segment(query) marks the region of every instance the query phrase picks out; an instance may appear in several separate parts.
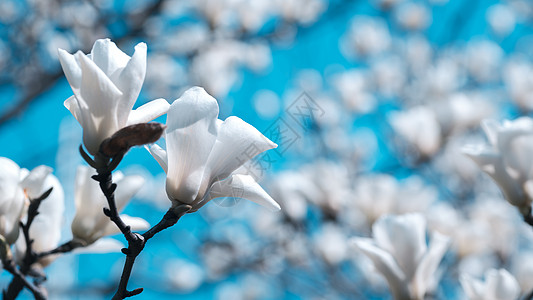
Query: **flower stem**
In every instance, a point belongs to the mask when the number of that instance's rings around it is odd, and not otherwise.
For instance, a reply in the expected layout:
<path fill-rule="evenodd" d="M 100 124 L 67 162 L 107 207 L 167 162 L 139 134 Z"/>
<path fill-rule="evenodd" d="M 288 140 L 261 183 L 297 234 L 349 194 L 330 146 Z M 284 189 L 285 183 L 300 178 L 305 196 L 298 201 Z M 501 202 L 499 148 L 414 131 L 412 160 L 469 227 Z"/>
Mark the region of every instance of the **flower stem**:
<path fill-rule="evenodd" d="M 101 189 L 107 200 L 109 208 L 104 208 L 104 213 L 120 230 L 128 242 L 128 247 L 121 250 L 127 256 L 117 291 L 112 299 L 123 299 L 140 294 L 144 290 L 140 288 L 130 291 L 127 290 L 128 283 L 136 257 L 141 253 L 144 248 L 146 242 L 156 234 L 161 231 L 177 223 L 178 220 L 192 208 L 188 205 L 179 206 L 169 209 L 160 222 L 143 234 L 132 232 L 130 227 L 126 225 L 119 215 L 115 200 L 114 193 L 117 186 L 112 180 L 112 171 L 115 169 L 123 155 L 123 152 L 118 158 L 110 159 L 102 155 L 96 155 L 94 162 L 96 166 L 97 175 L 91 177 L 98 182 Z"/>

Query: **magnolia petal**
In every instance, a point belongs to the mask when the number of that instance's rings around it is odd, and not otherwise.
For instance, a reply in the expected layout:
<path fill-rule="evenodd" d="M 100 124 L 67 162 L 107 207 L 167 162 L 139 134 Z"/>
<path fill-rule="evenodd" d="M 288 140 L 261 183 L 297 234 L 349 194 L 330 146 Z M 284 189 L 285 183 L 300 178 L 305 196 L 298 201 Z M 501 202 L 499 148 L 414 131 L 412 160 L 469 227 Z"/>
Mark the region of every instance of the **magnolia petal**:
<path fill-rule="evenodd" d="M 103 140 L 111 135 L 124 125 L 119 126 L 118 119 L 119 114 L 129 114 L 129 111 L 119 113 L 117 107 L 122 97 L 122 93 L 100 68 L 84 54 L 78 52 L 76 56 L 80 63 L 82 70 L 82 77 L 80 91 L 73 90 L 77 98 L 85 121 L 83 135 L 85 145 L 90 154 L 96 154 L 100 145 Z"/>
<path fill-rule="evenodd" d="M 505 300 L 511 300 L 518 299 L 520 292 L 520 287 L 516 279 L 509 272 L 504 269 L 497 270 L 493 269 L 488 271 L 485 275 L 485 295 L 489 297 L 485 299 Z"/>
<path fill-rule="evenodd" d="M 142 176 L 136 175 L 129 175 L 131 176 L 126 176 L 119 181 L 116 181 L 117 185 L 117 188 L 115 192 L 115 199 L 118 211 L 122 211 L 126 205 L 131 199 L 140 189 L 144 184 L 145 180 Z"/>
<path fill-rule="evenodd" d="M 462 286 L 465 293 L 470 300 L 483 300 L 484 298 L 483 296 L 485 287 L 482 281 L 478 280 L 467 274 L 461 274 L 460 279 L 461 286 Z"/>
<path fill-rule="evenodd" d="M 160 98 L 149 102 L 139 107 L 135 110 L 131 111 L 127 120 L 126 126 L 141 123 L 146 123 L 151 121 L 168 112 L 170 105 L 165 99 Z"/>
<path fill-rule="evenodd" d="M 193 87 L 188 90 L 178 99 L 171 104 L 167 117 L 167 125 L 166 138 L 168 158 L 168 167 L 166 187 L 167 193 L 171 199 L 180 201 L 184 203 L 192 203 L 197 197 L 200 191 L 200 186 L 207 161 L 217 135 L 216 121 L 218 114 L 218 102 L 201 87 Z"/>
<path fill-rule="evenodd" d="M 423 299 L 425 294 L 431 286 L 431 280 L 433 280 L 438 267 L 444 255 L 450 244 L 450 238 L 437 232 L 433 232 L 431 237 L 429 249 L 424 255 L 417 268 L 413 284 L 413 294 L 418 296 L 418 299 Z"/>
<path fill-rule="evenodd" d="M 47 187 L 43 187 L 43 185 L 48 176 L 52 173 L 53 169 L 47 166 L 42 165 L 35 168 L 24 178 L 20 184 L 26 192 L 29 198 L 32 199 L 38 198 L 44 191 L 48 190 L 51 186 Z"/>
<path fill-rule="evenodd" d="M 79 105 L 78 101 L 74 95 L 64 101 L 64 105 L 71 113 L 76 119 L 81 126 L 83 127 L 85 121 L 83 117 L 83 114 Z"/>
<path fill-rule="evenodd" d="M 349 241 L 365 254 L 373 263 L 376 269 L 386 278 L 392 293 L 395 299 L 410 299 L 409 291 L 407 289 L 406 277 L 397 262 L 392 255 L 375 244 L 372 239 L 364 238 L 354 238 Z"/>
<path fill-rule="evenodd" d="M 79 90 L 81 86 L 81 82 L 82 74 L 80 66 L 74 55 L 69 54 L 68 52 L 62 49 L 58 49 L 58 55 L 60 63 L 67 79 L 70 85 L 73 90 Z M 82 55 L 84 54 L 80 51 L 78 51 Z"/>
<path fill-rule="evenodd" d="M 492 150 L 482 147 L 465 147 L 462 151 L 478 164 L 482 170 L 492 177 L 501 190 L 508 202 L 518 207 L 523 207 L 527 205 L 528 198 L 524 194 L 519 182 L 510 176 L 507 169 L 505 167 L 500 155 Z"/>
<path fill-rule="evenodd" d="M 501 161 L 501 157 L 499 153 L 492 149 L 485 146 L 473 145 L 462 147 L 461 151 L 466 155 L 472 159 L 479 167 L 489 175 L 493 175 L 496 171 L 495 165 Z"/>
<path fill-rule="evenodd" d="M 19 181 L 21 170 L 17 164 L 8 158 L 0 157 L 0 184 L 0 234 L 3 234 L 9 244 L 13 244 L 17 239 L 19 234 L 19 221 L 22 214 L 25 202 L 25 198 L 23 190 L 19 185 Z"/>
<path fill-rule="evenodd" d="M 222 180 L 226 178 L 233 172 L 245 163 L 253 158 L 257 155 L 263 152 L 278 146 L 267 138 L 260 132 L 256 128 L 237 117 L 228 117 L 224 122 L 220 124 L 216 141 L 210 154 L 207 162 L 203 180 L 203 185 L 209 185 L 216 181 Z"/>
<path fill-rule="evenodd" d="M 167 152 L 157 144 L 154 144 L 149 146 L 145 146 L 145 147 L 156 160 L 165 172 L 166 173 L 168 173 L 168 166 L 167 162 L 168 160 L 167 156 Z"/>
<path fill-rule="evenodd" d="M 266 191 L 249 175 L 236 174 L 224 180 L 213 183 L 202 205 L 213 199 L 223 197 L 243 198 L 254 202 L 267 208 L 272 211 L 279 211 L 281 208 L 278 203 L 274 201 Z"/>
<path fill-rule="evenodd" d="M 146 70 L 147 45 L 144 43 L 140 43 L 135 46 L 135 51 L 133 55 L 129 60 L 117 78 L 114 74 L 110 75 L 110 78 L 123 93 L 123 99 L 118 104 L 118 111 L 126 113 L 118 115 L 119 122 L 123 127 L 128 120 L 128 114 L 132 109 L 139 95 L 145 78 Z"/>
<path fill-rule="evenodd" d="M 91 51 L 90 57 L 99 68 L 106 74 L 111 78 L 115 77 L 115 73 L 120 73 L 128 63 L 130 59 L 130 57 L 118 48 L 115 43 L 110 40 L 111 39 L 100 39 L 95 42 Z"/>
<path fill-rule="evenodd" d="M 377 245 L 392 254 L 398 263 L 402 268 L 407 279 L 410 280 L 414 275 L 418 264 L 423 255 L 426 251 L 426 222 L 423 216 L 419 214 L 407 214 L 399 216 L 387 215 L 382 217 L 375 222 L 372 227 L 373 235 Z"/>
<path fill-rule="evenodd" d="M 122 248 L 126 248 L 124 244 L 117 240 L 112 238 L 101 238 L 94 242 L 94 243 L 87 246 L 74 249 L 71 253 L 78 254 L 92 254 L 107 253 L 120 252 Z"/>
<path fill-rule="evenodd" d="M 76 238 L 85 241 L 89 244 L 94 241 L 93 236 L 96 232 L 102 231 L 105 226 L 110 222 L 108 217 L 103 214 L 102 211 L 103 207 L 108 207 L 107 201 L 100 189 L 99 184 L 90 177 L 96 173 L 92 168 L 85 166 L 79 166 L 76 173 L 75 194 L 74 196 L 76 209 L 76 213 L 71 224 L 72 235 Z M 116 171 L 113 176 L 114 181 L 119 175 Z"/>
<path fill-rule="evenodd" d="M 498 137 L 498 131 L 500 127 L 500 125 L 498 121 L 491 119 L 486 119 L 481 122 L 481 126 L 487 138 L 492 146 L 497 146 L 498 142 L 497 143 Z"/>

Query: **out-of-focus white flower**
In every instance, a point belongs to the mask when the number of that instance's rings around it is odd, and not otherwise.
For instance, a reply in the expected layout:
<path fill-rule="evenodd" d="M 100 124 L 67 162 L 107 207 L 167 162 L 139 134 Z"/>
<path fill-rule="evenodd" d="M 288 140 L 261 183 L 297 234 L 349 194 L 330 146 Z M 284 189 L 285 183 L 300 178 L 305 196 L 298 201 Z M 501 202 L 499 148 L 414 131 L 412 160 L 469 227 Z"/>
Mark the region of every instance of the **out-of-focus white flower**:
<path fill-rule="evenodd" d="M 96 174 L 93 169 L 85 166 L 79 166 L 77 171 L 76 178 L 75 194 L 76 214 L 72 222 L 71 227 L 74 241 L 80 242 L 84 245 L 90 245 L 102 237 L 114 234 L 119 233 L 118 227 L 106 216 L 102 213 L 102 209 L 108 206 L 107 200 L 101 191 L 96 181 L 90 177 Z M 122 211 L 127 204 L 144 183 L 144 179 L 139 176 L 125 176 L 120 172 L 113 173 L 113 180 L 117 185 L 115 193 L 115 199 L 118 211 Z M 126 215 L 121 215 L 121 217 L 127 225 L 131 226 L 133 230 L 139 230 L 146 229 L 150 226 L 146 221 L 140 218 L 130 217 Z"/>
<path fill-rule="evenodd" d="M 395 131 L 419 152 L 423 156 L 431 156 L 438 151 L 441 143 L 441 129 L 434 112 L 430 108 L 423 106 L 417 106 L 408 110 L 395 112 L 391 113 L 388 118 L 391 125 Z"/>
<path fill-rule="evenodd" d="M 250 175 L 245 175 L 234 173 L 238 168 L 258 154 L 278 146 L 252 126 L 237 117 L 229 117 L 224 121 L 218 119 L 218 102 L 201 87 L 193 87 L 185 92 L 181 97 L 173 102 L 168 113 L 166 136 L 166 151 L 154 144 L 148 149 L 167 174 L 166 189 L 173 206 L 184 204 L 190 204 L 195 211 L 212 199 L 222 197 L 244 198 L 255 202 L 273 210 L 280 210 L 279 206 L 259 185 Z"/>
<path fill-rule="evenodd" d="M 281 172 L 275 177 L 271 187 L 272 194 L 280 203 L 283 208 L 284 213 L 290 218 L 294 220 L 300 221 L 306 218 L 308 210 L 307 202 L 313 197 L 314 197 L 320 193 L 318 189 L 308 176 L 295 171 L 284 171 L 286 172 Z"/>
<path fill-rule="evenodd" d="M 435 230 L 449 236 L 452 240 L 452 247 L 459 256 L 460 257 L 465 257 L 471 254 L 475 254 L 487 250 L 489 247 L 489 242 L 487 238 L 490 234 L 485 226 L 482 224 L 471 222 L 462 215 L 453 207 L 449 203 L 441 202 L 430 207 L 426 214 L 427 219 L 429 223 L 428 226 L 431 230 Z"/>
<path fill-rule="evenodd" d="M 419 30 L 427 28 L 432 22 L 432 18 L 430 10 L 424 5 L 419 3 L 411 2 L 407 2 L 400 5 L 399 6 L 395 14 L 396 20 L 402 27 L 411 30 Z"/>
<path fill-rule="evenodd" d="M 533 281 L 530 279 L 533 278 L 533 253 L 529 252 L 524 251 L 519 253 L 520 254 L 513 255 L 513 265 L 512 272 L 515 276 L 519 284 L 522 291 L 529 291 L 533 290 Z M 530 230 L 530 228 L 527 229 Z"/>
<path fill-rule="evenodd" d="M 473 278 L 467 274 L 462 274 L 460 278 L 460 282 L 467 296 L 471 300 L 511 300 L 518 299 L 520 292 L 520 287 L 517 281 L 509 272 L 504 269 L 490 269 L 485 274 L 485 283 L 477 279 Z"/>
<path fill-rule="evenodd" d="M 17 240 L 19 233 L 19 223 L 23 210 L 25 202 L 25 197 L 23 189 L 19 184 L 21 175 L 21 169 L 16 163 L 9 159 L 4 157 L 0 157 L 0 184 L 0 235 L 4 236 L 4 237 L 9 244 L 13 244 Z"/>
<path fill-rule="evenodd" d="M 520 57 L 516 58 L 513 58 L 509 60 L 504 69 L 503 78 L 506 88 L 514 103 L 524 110 L 529 111 L 533 110 L 533 67 L 528 59 Z"/>
<path fill-rule="evenodd" d="M 123 52 L 112 42 L 108 39 L 102 39 L 96 41 L 90 54 L 86 55 L 79 51 L 73 55 L 61 49 L 58 50 L 59 58 L 66 77 L 74 93 L 64 104 L 71 112 L 83 128 L 83 142 L 90 154 L 96 154 L 102 141 L 110 136 L 118 130 L 126 126 L 150 121 L 165 113 L 170 105 L 163 99 L 158 99 L 144 105 L 133 111 L 132 109 L 141 89 L 145 77 L 146 67 L 146 44 L 141 43 L 136 46 L 134 55 L 130 57 Z"/>
<path fill-rule="evenodd" d="M 320 207 L 323 212 L 336 214 L 342 210 L 350 196 L 351 191 L 350 188 L 349 171 L 345 166 L 338 163 L 326 160 L 322 160 L 306 166 L 302 170 L 302 175 L 308 177 L 318 190 L 318 193 L 307 199 L 312 203 Z"/>
<path fill-rule="evenodd" d="M 366 176 L 358 178 L 353 189 L 353 202 L 366 218 L 368 224 L 372 224 L 380 217 L 387 214 L 400 214 L 414 212 L 424 212 L 429 206 L 433 202 L 437 199 L 437 192 L 432 186 L 426 186 L 420 178 L 414 176 L 400 182 L 392 176 L 385 174 L 380 174 L 373 176 Z"/>
<path fill-rule="evenodd" d="M 372 66 L 372 78 L 377 89 L 381 93 L 386 97 L 393 97 L 399 94 L 405 85 L 406 79 L 405 75 L 406 73 L 406 67 L 403 61 L 400 57 L 391 55 L 376 61 Z"/>
<path fill-rule="evenodd" d="M 376 106 L 377 102 L 370 89 L 371 85 L 370 78 L 364 71 L 356 70 L 352 70 L 336 75 L 333 79 L 333 85 L 341 97 L 347 108 L 355 112 L 367 113 L 373 110 Z"/>
<path fill-rule="evenodd" d="M 366 16 L 355 16 L 353 19 L 348 33 L 341 45 L 344 54 L 349 57 L 355 52 L 356 56 L 371 56 L 380 54 L 389 48 L 391 41 L 391 37 L 386 22 L 379 18 L 374 18 Z"/>
<path fill-rule="evenodd" d="M 433 106 L 436 115 L 442 130 L 442 134 L 448 135 L 464 131 L 464 130 L 478 125 L 480 121 L 490 116 L 494 112 L 494 108 L 489 100 L 481 95 L 475 94 L 454 93 L 442 101 L 440 101 Z"/>
<path fill-rule="evenodd" d="M 177 259 L 169 262 L 166 265 L 165 273 L 171 285 L 181 291 L 188 292 L 194 291 L 201 285 L 204 280 L 205 275 L 203 270 L 197 265 L 183 260 Z"/>
<path fill-rule="evenodd" d="M 475 40 L 469 42 L 466 51 L 466 59 L 467 67 L 471 75 L 479 82 L 491 82 L 497 80 L 499 75 L 501 72 L 500 68 L 504 53 L 500 46 L 494 42 L 487 40 Z"/>
<path fill-rule="evenodd" d="M 225 96 L 239 78 L 238 67 L 245 66 L 254 71 L 261 71 L 271 63 L 271 54 L 269 48 L 262 44 L 249 44 L 227 39 L 220 39 L 203 48 L 203 51 L 194 57 L 190 67 L 191 82 L 203 86 L 212 94 L 217 97 Z"/>
<path fill-rule="evenodd" d="M 527 226 L 520 219 L 518 212 L 514 208 L 510 206 L 503 200 L 496 197 L 488 197 L 485 195 L 475 198 L 477 199 L 469 209 L 469 222 L 475 226 L 483 227 L 486 232 L 483 236 L 486 244 L 484 251 L 491 250 L 498 254 L 499 257 L 504 258 L 510 257 L 519 246 L 519 231 L 522 226 Z M 470 226 L 465 224 L 464 227 Z"/>
<path fill-rule="evenodd" d="M 429 249 L 426 240 L 426 222 L 423 216 L 419 214 L 409 214 L 399 216 L 389 215 L 382 217 L 373 224 L 373 239 L 367 238 L 356 238 L 352 239 L 353 244 L 372 260 L 376 269 L 387 279 L 391 292 L 395 299 L 412 299 L 423 300 L 425 293 L 435 288 L 437 280 L 435 274 L 439 264 L 449 245 L 449 238 L 437 232 L 432 233 Z"/>
<path fill-rule="evenodd" d="M 327 263 L 334 266 L 340 263 L 347 258 L 348 250 L 347 238 L 341 227 L 338 226 L 332 223 L 328 223 L 322 226 L 321 231 L 315 238 L 315 246 L 319 253 Z"/>
<path fill-rule="evenodd" d="M 61 234 L 61 228 L 63 223 L 64 201 L 64 194 L 63 189 L 57 178 L 52 173 L 52 168 L 45 166 L 38 166 L 30 172 L 24 168 L 22 173 L 24 179 L 21 181 L 21 185 L 30 200 L 37 198 L 49 189 L 53 188 L 52 193 L 40 203 L 38 214 L 34 219 L 29 231 L 30 238 L 33 240 L 32 249 L 37 253 L 54 249 L 59 245 Z M 23 259 L 26 249 L 25 238 L 21 235 L 15 244 L 17 260 Z M 52 256 L 48 256 L 38 262 L 43 267 L 49 264 L 56 257 Z"/>
<path fill-rule="evenodd" d="M 480 167 L 484 172 L 491 176 L 501 189 L 505 197 L 512 205 L 517 206 L 523 215 L 527 215 L 530 209 L 533 193 L 533 185 L 532 174 L 533 162 L 530 158 L 530 154 L 533 150 L 533 119 L 526 117 L 522 117 L 512 121 L 507 120 L 500 124 L 493 120 L 486 120 L 482 122 L 483 129 L 489 141 L 488 145 L 467 146 L 462 151 L 473 159 Z"/>
<path fill-rule="evenodd" d="M 504 37 L 508 35 L 515 29 L 516 23 L 516 17 L 514 12 L 509 6 L 502 4 L 495 4 L 487 9 L 486 17 L 489 24 L 493 32 L 499 36 Z"/>
<path fill-rule="evenodd" d="M 433 51 L 429 42 L 425 36 L 419 35 L 414 35 L 406 38 L 405 50 L 405 54 L 408 64 L 408 66 L 412 69 L 414 73 L 419 73 L 428 68 L 430 62 L 433 54 Z"/>

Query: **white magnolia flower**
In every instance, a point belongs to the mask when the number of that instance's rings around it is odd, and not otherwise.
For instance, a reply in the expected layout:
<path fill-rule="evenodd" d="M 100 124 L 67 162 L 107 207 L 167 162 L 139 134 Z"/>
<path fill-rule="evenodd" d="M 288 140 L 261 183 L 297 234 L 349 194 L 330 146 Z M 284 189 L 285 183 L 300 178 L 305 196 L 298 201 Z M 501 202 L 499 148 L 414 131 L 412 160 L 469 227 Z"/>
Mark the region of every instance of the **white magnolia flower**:
<path fill-rule="evenodd" d="M 245 163 L 260 153 L 278 146 L 268 139 L 252 126 L 237 117 L 229 117 L 224 121 L 217 119 L 219 109 L 217 101 L 200 87 L 193 87 L 185 92 L 181 97 L 173 102 L 168 112 L 166 136 L 166 151 L 155 144 L 148 149 L 167 174 L 166 187 L 167 194 L 174 206 L 184 203 L 189 204 L 196 210 L 212 199 L 220 197 L 232 197 L 248 199 L 273 210 L 280 210 L 279 206 L 258 184 L 250 175 L 237 174 L 235 171 Z"/>
<path fill-rule="evenodd" d="M 441 128 L 436 115 L 434 111 L 425 106 L 417 106 L 408 110 L 392 112 L 388 117 L 389 122 L 396 133 L 416 149 L 421 155 L 426 157 L 434 155 L 440 148 L 441 142 Z"/>
<path fill-rule="evenodd" d="M 426 242 L 426 222 L 423 216 L 419 214 L 407 214 L 402 216 L 386 215 L 373 224 L 373 239 L 367 238 L 353 238 L 353 244 L 372 260 L 376 269 L 384 275 L 388 282 L 391 292 L 395 299 L 423 299 L 425 293 L 435 288 L 437 280 L 436 272 L 439 264 L 449 245 L 449 238 L 437 232 L 432 233 L 429 248 Z"/>
<path fill-rule="evenodd" d="M 71 225 L 73 240 L 80 242 L 86 246 L 93 243 L 102 237 L 114 234 L 119 233 L 118 227 L 106 216 L 102 213 L 102 209 L 108 206 L 107 201 L 100 189 L 98 183 L 90 177 L 95 174 L 93 169 L 85 166 L 80 166 L 77 171 L 76 180 L 75 194 L 76 214 Z M 141 187 L 144 183 L 144 179 L 139 176 L 125 176 L 120 172 L 113 173 L 113 180 L 117 185 L 115 192 L 115 199 L 118 211 L 121 212 L 133 196 Z M 148 229 L 149 225 L 146 221 L 140 218 L 130 217 L 126 215 L 120 215 L 124 222 L 134 230 Z"/>
<path fill-rule="evenodd" d="M 54 249 L 58 246 L 61 238 L 61 230 L 63 222 L 64 202 L 64 194 L 63 189 L 59 181 L 52 173 L 52 168 L 42 165 L 35 168 L 30 172 L 24 168 L 22 171 L 23 178 L 21 185 L 30 200 L 38 198 L 45 192 L 53 187 L 51 194 L 40 203 L 38 210 L 38 214 L 34 219 L 30 227 L 29 236 L 33 240 L 32 249 L 37 253 Z M 25 238 L 21 234 L 15 245 L 17 259 L 22 259 L 26 250 Z M 43 267 L 49 264 L 55 257 L 49 256 L 37 262 Z"/>
<path fill-rule="evenodd" d="M 59 58 L 68 81 L 74 93 L 64 104 L 68 108 L 84 129 L 83 136 L 84 145 L 91 154 L 96 154 L 102 141 L 110 136 L 118 130 L 126 126 L 150 121 L 165 113 L 170 105 L 163 99 L 158 99 L 144 105 L 133 111 L 132 109 L 141 89 L 146 74 L 146 44 L 140 43 L 136 46 L 134 55 L 130 57 L 124 53 L 112 42 L 108 39 L 102 39 L 96 41 L 90 54 L 86 55 L 79 51 L 73 55 L 59 48 Z"/>
<path fill-rule="evenodd" d="M 17 164 L 8 158 L 0 157 L 0 235 L 4 236 L 6 240 L 9 244 L 13 244 L 17 240 L 19 233 L 19 222 L 23 211 L 25 200 L 25 196 L 23 190 L 19 184 L 21 169 Z"/>
<path fill-rule="evenodd" d="M 509 272 L 504 269 L 490 269 L 485 274 L 485 283 L 466 274 L 462 274 L 460 278 L 460 282 L 467 296 L 471 300 L 511 300 L 518 299 L 520 292 L 520 287 L 517 281 Z"/>
<path fill-rule="evenodd" d="M 463 152 L 473 159 L 480 167 L 484 172 L 491 176 L 501 189 L 505 197 L 512 205 L 517 206 L 522 214 L 525 215 L 529 213 L 533 194 L 533 183 L 532 176 L 533 160 L 529 159 L 533 149 L 533 119 L 526 117 L 522 117 L 512 121 L 507 120 L 500 124 L 493 120 L 486 120 L 482 122 L 482 127 L 489 141 L 489 145 L 469 146 L 463 149 Z"/>

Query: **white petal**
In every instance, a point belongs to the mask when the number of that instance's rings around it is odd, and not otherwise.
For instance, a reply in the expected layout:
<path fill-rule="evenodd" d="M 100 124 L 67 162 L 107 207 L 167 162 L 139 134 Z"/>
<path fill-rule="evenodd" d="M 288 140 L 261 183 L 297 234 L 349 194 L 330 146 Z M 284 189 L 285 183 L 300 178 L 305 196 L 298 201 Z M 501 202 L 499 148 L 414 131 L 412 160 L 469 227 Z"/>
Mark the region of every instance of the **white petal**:
<path fill-rule="evenodd" d="M 460 279 L 461 286 L 462 286 L 465 293 L 470 300 L 484 300 L 484 293 L 485 287 L 484 283 L 479 280 L 476 279 L 467 274 L 461 274 Z"/>
<path fill-rule="evenodd" d="M 491 299 L 500 300 L 511 300 L 518 299 L 520 292 L 520 288 L 518 283 L 516 279 L 509 272 L 504 269 L 494 270 L 494 269 L 488 271 L 485 276 L 486 280 L 485 292 L 487 296 Z"/>
<path fill-rule="evenodd" d="M 34 199 L 39 197 L 44 191 L 48 190 L 51 186 L 43 188 L 43 185 L 48 176 L 48 175 L 52 173 L 53 169 L 47 166 L 42 165 L 33 169 L 24 179 L 21 183 L 21 186 L 25 189 L 27 194 L 30 199 Z"/>
<path fill-rule="evenodd" d="M 277 145 L 271 141 L 255 128 L 238 117 L 229 117 L 220 125 L 216 141 L 209 157 L 203 179 L 205 184 L 209 185 L 216 181 L 225 179 L 234 171 L 257 155 L 263 152 L 277 147 Z"/>
<path fill-rule="evenodd" d="M 145 180 L 142 176 L 136 175 L 129 175 L 131 176 L 126 176 L 122 179 L 118 181 L 115 181 L 117 185 L 117 188 L 115 192 L 115 199 L 118 211 L 122 211 L 126 205 L 131 199 L 140 189 L 144 184 Z"/>
<path fill-rule="evenodd" d="M 154 100 L 147 103 L 130 112 L 128 119 L 126 124 L 127 126 L 140 123 L 146 123 L 151 121 L 162 115 L 167 113 L 171 105 L 164 99 L 160 98 L 155 100 Z"/>
<path fill-rule="evenodd" d="M 267 192 L 263 190 L 261 186 L 249 175 L 236 174 L 224 180 L 213 183 L 202 205 L 215 198 L 224 197 L 243 198 L 254 202 L 267 208 L 272 211 L 278 211 L 281 209 L 278 203 L 273 200 Z"/>
<path fill-rule="evenodd" d="M 130 226 L 133 231 L 135 231 L 146 230 L 150 228 L 150 224 L 145 220 L 141 218 L 137 217 L 133 217 L 123 214 L 121 214 L 121 218 L 122 218 L 126 225 Z"/>
<path fill-rule="evenodd" d="M 499 154 L 489 149 L 477 147 L 463 148 L 463 152 L 473 159 L 480 167 L 485 172 L 490 175 L 500 188 L 508 202 L 518 207 L 526 207 L 528 203 L 528 199 L 525 196 L 521 187 L 518 181 L 510 176 Z"/>
<path fill-rule="evenodd" d="M 466 155 L 472 159 L 481 169 L 490 175 L 494 175 L 496 169 L 495 165 L 501 162 L 501 157 L 499 153 L 493 149 L 487 147 L 483 145 L 469 145 L 462 148 L 461 151 Z"/>
<path fill-rule="evenodd" d="M 170 198 L 186 203 L 192 203 L 198 196 L 206 163 L 216 138 L 217 132 L 216 126 L 218 113 L 218 104 L 214 98 L 206 93 L 204 89 L 197 87 L 193 87 L 188 90 L 178 99 L 171 104 L 167 118 L 166 138 L 168 159 L 168 168 L 166 189 Z M 200 198 L 206 191 L 202 191 Z"/>
<path fill-rule="evenodd" d="M 19 181 L 21 170 L 17 164 L 8 158 L 0 157 L 0 184 L 0 234 L 3 234 L 9 244 L 13 244 L 17 239 L 19 234 L 19 223 L 21 215 L 22 215 L 25 202 L 25 197 L 22 189 L 19 185 Z"/>
<path fill-rule="evenodd" d="M 118 48 L 115 43 L 108 39 L 100 39 L 95 42 L 91 51 L 91 58 L 98 67 L 106 74 L 111 78 L 113 78 L 115 73 L 120 73 L 128 63 L 130 59 L 130 57 Z"/>
<path fill-rule="evenodd" d="M 498 130 L 500 127 L 500 125 L 498 121 L 490 119 L 486 119 L 481 122 L 481 127 L 482 125 L 483 130 L 489 141 L 492 146 L 496 146 L 497 144 L 497 140 Z"/>
<path fill-rule="evenodd" d="M 61 65 L 67 79 L 72 89 L 79 90 L 81 86 L 81 80 L 82 74 L 80 66 L 74 55 L 69 54 L 68 52 L 62 49 L 58 49 L 58 54 Z M 80 52 L 82 56 L 84 54 Z"/>
<path fill-rule="evenodd" d="M 166 173 L 168 172 L 168 163 L 167 152 L 158 145 L 154 144 L 149 146 L 145 146 L 145 147 L 156 160 Z"/>
<path fill-rule="evenodd" d="M 450 238 L 435 231 L 432 235 L 429 248 L 420 262 L 416 271 L 413 286 L 413 294 L 418 295 L 418 299 L 423 299 L 424 294 L 428 291 L 428 288 L 435 275 L 439 264 L 450 244 Z"/>
<path fill-rule="evenodd" d="M 73 95 L 66 100 L 64 101 L 64 105 L 71 113 L 76 119 L 81 126 L 83 127 L 85 121 L 83 117 L 84 116 L 79 105 L 77 98 Z"/>
<path fill-rule="evenodd" d="M 135 52 L 124 68 L 120 73 L 117 79 L 113 74 L 111 78 L 116 85 L 123 93 L 123 99 L 118 105 L 119 112 L 129 112 L 133 109 L 134 104 L 138 97 L 143 84 L 146 72 L 146 65 L 147 47 L 145 43 L 140 43 L 135 46 Z M 125 125 L 128 120 L 128 114 L 119 115 L 119 124 Z"/>
<path fill-rule="evenodd" d="M 391 254 L 375 245 L 371 239 L 361 238 L 353 238 L 350 242 L 363 252 L 365 255 L 371 259 L 376 269 L 386 278 L 392 293 L 395 299 L 410 299 L 409 293 L 405 276 L 397 263 Z"/>
<path fill-rule="evenodd" d="M 411 280 L 415 274 L 416 269 L 423 255 L 426 251 L 426 223 L 424 217 L 419 214 L 405 214 L 407 215 L 395 216 L 389 215 L 382 217 L 375 222 L 372 227 L 373 235 L 377 245 L 391 253 L 403 270 L 407 280 Z"/>
<path fill-rule="evenodd" d="M 89 253 L 93 254 L 100 253 L 106 253 L 119 252 L 126 246 L 118 240 L 111 238 L 101 238 L 89 246 L 77 248 L 71 253 L 78 254 L 82 254 Z"/>
<path fill-rule="evenodd" d="M 93 235 L 97 232 L 102 231 L 109 221 L 108 217 L 103 214 L 101 210 L 105 207 L 108 207 L 107 202 L 96 181 L 95 181 L 90 177 L 95 174 L 93 169 L 86 166 L 79 166 L 76 175 L 75 195 L 76 213 L 71 225 L 71 228 L 73 236 L 88 243 L 92 243 L 94 240 Z"/>
<path fill-rule="evenodd" d="M 84 142 L 87 149 L 93 155 L 97 152 L 101 142 L 106 138 L 110 136 L 125 124 L 129 111 L 119 111 L 117 108 L 122 96 L 122 92 L 118 89 L 102 70 L 97 67 L 91 60 L 81 53 L 77 53 L 77 57 L 80 62 L 82 70 L 82 76 L 81 87 L 79 92 L 74 91 L 78 101 L 85 122 L 83 134 Z M 124 123 L 119 125 L 118 120 L 122 114 L 125 114 Z"/>

